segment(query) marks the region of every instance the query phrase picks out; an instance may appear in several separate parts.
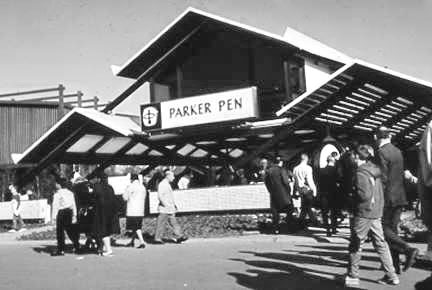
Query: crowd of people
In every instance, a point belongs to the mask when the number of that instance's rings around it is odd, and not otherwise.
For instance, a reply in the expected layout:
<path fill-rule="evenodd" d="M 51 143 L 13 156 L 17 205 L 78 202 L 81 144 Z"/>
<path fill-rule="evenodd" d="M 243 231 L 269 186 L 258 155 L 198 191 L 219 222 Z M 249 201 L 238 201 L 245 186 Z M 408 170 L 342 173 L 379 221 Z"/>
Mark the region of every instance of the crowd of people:
<path fill-rule="evenodd" d="M 403 210 L 408 204 L 405 188 L 407 177 L 411 183 L 418 180 L 405 170 L 402 152 L 391 143 L 391 131 L 385 127 L 380 127 L 374 136 L 377 144 L 360 144 L 347 149 L 341 154 L 333 152 L 327 156 L 327 165 L 318 172 L 313 172 L 313 168 L 309 165 L 308 154 L 302 153 L 299 164 L 290 171 L 280 158 L 276 158 L 267 168 L 265 174 L 265 184 L 270 194 L 274 233 L 279 233 L 279 213 L 286 213 L 287 220 L 295 218 L 295 199 L 301 199 L 300 212 L 297 218 L 305 228 L 311 224 L 320 225 L 313 208 L 320 208 L 322 216 L 322 226 L 326 227 L 327 237 L 337 233 L 337 227 L 346 215 L 349 219 L 350 230 L 349 261 L 345 282 L 347 286 L 359 286 L 359 267 L 362 245 L 367 240 L 371 240 L 376 251 L 380 257 L 385 274 L 379 282 L 384 284 L 395 285 L 399 284 L 398 276 L 401 272 L 401 264 L 400 255 L 404 256 L 403 272 L 407 270 L 414 264 L 419 253 L 417 248 L 412 247 L 399 236 L 398 228 Z"/>
<path fill-rule="evenodd" d="M 338 232 L 338 228 L 343 220 L 348 218 L 350 231 L 348 266 L 345 282 L 347 286 L 359 286 L 359 267 L 362 245 L 370 239 L 379 256 L 385 275 L 379 282 L 384 284 L 397 285 L 401 271 L 401 262 L 400 255 L 404 257 L 402 270 L 407 271 L 414 263 L 420 251 L 406 242 L 398 235 L 398 228 L 403 210 L 408 204 L 406 188 L 418 184 L 421 197 L 425 200 L 425 222 L 427 227 L 431 229 L 430 198 L 429 190 L 432 177 L 432 148 L 423 148 L 430 145 L 420 146 L 420 153 L 426 155 L 420 161 L 419 179 L 404 167 L 403 153 L 391 141 L 391 131 L 385 127 L 380 127 L 375 134 L 375 144 L 354 144 L 341 152 L 331 152 L 326 158 L 326 167 L 314 170 L 306 153 L 301 153 L 299 162 L 292 170 L 288 169 L 283 159 L 277 156 L 274 160 L 261 159 L 257 170 L 247 176 L 243 169 L 235 171 L 230 167 L 222 168 L 218 179 L 222 185 L 233 184 L 248 184 L 263 181 L 270 195 L 273 230 L 275 234 L 280 234 L 280 213 L 285 214 L 287 222 L 294 220 L 299 221 L 303 228 L 313 225 L 323 226 L 329 238 Z M 52 255 L 57 256 L 65 254 L 65 231 L 72 242 L 75 253 L 83 249 L 79 242 L 80 234 L 85 232 L 87 239 L 85 246 L 90 248 L 94 243 L 97 254 L 110 257 L 113 253 L 111 244 L 113 234 L 120 233 L 119 218 L 120 203 L 108 181 L 106 174 L 101 171 L 90 181 L 79 176 L 73 179 L 73 184 L 63 178 L 56 178 L 56 190 L 53 197 L 52 212 L 53 220 L 56 225 L 57 249 Z M 194 177 L 193 171 L 186 171 L 178 181 L 170 168 L 161 171 L 153 186 L 157 190 L 159 201 L 157 221 L 153 243 L 164 244 L 163 238 L 167 222 L 172 227 L 174 234 L 173 242 L 182 243 L 188 239 L 176 219 L 177 208 L 173 192 L 173 183 L 181 190 L 189 188 Z M 131 231 L 131 239 L 126 247 L 134 247 L 137 238 L 139 242 L 136 248 L 143 249 L 146 245 L 142 230 L 148 187 L 140 180 L 138 175 L 131 173 L 130 182 L 120 199 L 126 204 L 126 230 Z M 16 186 L 11 185 L 14 230 L 24 229 L 24 224 L 20 215 L 20 198 Z M 432 235 L 429 235 L 428 252 L 432 258 Z M 316 208 L 320 208 L 322 222 L 318 222 Z M 429 139 L 422 143 L 431 144 Z"/>
<path fill-rule="evenodd" d="M 96 254 L 103 256 L 113 256 L 112 244 L 113 234 L 120 234 L 119 213 L 122 202 L 118 200 L 111 185 L 108 184 L 108 179 L 105 173 L 99 172 L 92 180 L 88 181 L 81 177 L 76 178 L 72 184 L 65 178 L 55 178 L 56 190 L 53 197 L 52 211 L 53 221 L 56 225 L 57 247 L 56 251 L 51 254 L 55 256 L 63 256 L 65 252 L 65 231 L 72 242 L 74 252 L 79 253 L 90 248 L 95 244 Z M 123 246 L 130 247 L 135 247 L 135 240 L 138 239 L 139 245 L 135 248 L 140 249 L 147 247 L 144 239 L 142 229 L 145 212 L 145 203 L 147 192 L 145 185 L 139 179 L 138 174 L 131 173 L 130 178 L 130 183 L 126 188 L 121 198 L 126 204 L 126 230 L 131 233 L 131 241 Z M 167 168 L 164 172 L 164 178 L 157 185 L 159 201 L 159 215 L 157 219 L 156 232 L 153 243 L 158 244 L 163 244 L 164 230 L 167 222 L 172 226 L 175 236 L 172 241 L 176 243 L 182 243 L 188 239 L 183 233 L 175 215 L 177 210 L 171 185 L 175 174 Z M 87 239 L 84 247 L 79 244 L 80 233 L 85 233 Z"/>

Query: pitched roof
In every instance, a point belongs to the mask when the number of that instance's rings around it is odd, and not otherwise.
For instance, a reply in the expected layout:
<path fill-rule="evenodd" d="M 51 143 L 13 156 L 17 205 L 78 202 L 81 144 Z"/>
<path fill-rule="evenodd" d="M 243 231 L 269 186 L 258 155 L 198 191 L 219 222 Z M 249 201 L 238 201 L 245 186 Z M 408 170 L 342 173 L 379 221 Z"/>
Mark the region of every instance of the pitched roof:
<path fill-rule="evenodd" d="M 189 7 L 147 44 L 121 66 L 112 66 L 112 70 L 115 75 L 132 78 L 136 78 L 143 73 L 149 70 L 161 60 L 170 54 L 193 34 L 203 23 L 221 26 L 249 33 L 261 38 L 276 42 L 291 48 L 296 48 L 305 52 L 340 63 L 345 63 L 351 59 L 342 53 L 323 44 L 305 35 L 288 27 L 284 36 L 273 33 L 248 25 L 244 24 L 213 14 L 204 11 Z M 135 71 L 139 70 L 139 74 Z"/>

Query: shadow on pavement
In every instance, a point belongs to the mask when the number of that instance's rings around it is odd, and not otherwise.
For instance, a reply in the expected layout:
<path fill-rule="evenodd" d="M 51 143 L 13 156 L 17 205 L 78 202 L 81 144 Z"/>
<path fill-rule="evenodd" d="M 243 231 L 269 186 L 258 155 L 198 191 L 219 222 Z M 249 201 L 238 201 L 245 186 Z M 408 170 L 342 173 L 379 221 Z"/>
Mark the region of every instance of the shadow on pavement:
<path fill-rule="evenodd" d="M 360 288 L 349 288 L 345 287 L 341 276 L 334 273 L 320 270 L 312 269 L 307 266 L 303 267 L 291 264 L 287 261 L 279 262 L 264 260 L 230 259 L 234 261 L 242 262 L 250 266 L 254 267 L 254 269 L 250 269 L 243 273 L 230 272 L 229 275 L 235 278 L 237 283 L 242 286 L 251 289 L 288 289 L 292 290 L 301 289 L 318 289 L 322 290 L 345 289 L 362 289 Z M 253 254 L 258 257 L 263 257 L 271 259 L 289 259 L 287 255 L 274 253 L 241 252 Z M 318 258 L 309 257 L 308 262 L 318 265 L 334 266 L 335 263 L 329 265 L 327 261 L 324 261 Z M 296 257 L 298 262 L 303 257 Z M 366 281 L 375 281 L 364 279 Z M 344 266 L 339 263 L 339 266 Z"/>
<path fill-rule="evenodd" d="M 329 251 L 309 250 L 301 251 L 285 250 L 285 252 L 289 252 L 294 254 L 295 255 L 308 256 L 327 257 L 336 260 L 344 261 L 344 262 L 348 261 L 348 252 L 346 248 L 344 251 Z M 380 259 L 377 255 L 371 256 L 362 255 L 361 260 L 364 261 L 368 261 L 380 263 Z M 363 267 L 365 269 L 370 269 L 372 270 L 377 268 Z M 315 247 L 311 246 L 309 247 L 313 248 Z"/>

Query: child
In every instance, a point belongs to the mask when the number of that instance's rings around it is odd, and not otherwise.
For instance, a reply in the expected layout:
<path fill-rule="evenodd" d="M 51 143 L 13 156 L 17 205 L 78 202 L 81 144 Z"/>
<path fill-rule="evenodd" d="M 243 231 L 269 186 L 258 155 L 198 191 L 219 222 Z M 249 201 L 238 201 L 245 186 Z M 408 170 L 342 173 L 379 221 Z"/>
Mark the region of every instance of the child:
<path fill-rule="evenodd" d="M 384 200 L 381 178 L 381 170 L 371 160 L 373 156 L 373 148 L 367 145 L 362 145 L 357 148 L 356 160 L 358 167 L 356 171 L 356 175 L 354 199 L 354 219 L 351 239 L 349 247 L 349 255 L 348 274 L 345 279 L 345 286 L 359 286 L 359 266 L 361 258 L 361 246 L 366 239 L 370 230 L 372 235 L 373 245 L 379 256 L 385 272 L 385 276 L 377 282 L 384 284 L 395 285 L 399 284 L 399 279 L 395 272 L 392 259 L 388 245 L 384 238 L 383 230 L 381 220 L 383 214 Z"/>
<path fill-rule="evenodd" d="M 13 213 L 13 228 L 8 232 L 14 232 L 18 231 L 20 232 L 26 230 L 24 227 L 24 223 L 20 213 L 21 209 L 21 204 L 20 195 L 15 185 L 11 184 L 9 187 L 9 189 L 12 195 L 11 205 Z"/>

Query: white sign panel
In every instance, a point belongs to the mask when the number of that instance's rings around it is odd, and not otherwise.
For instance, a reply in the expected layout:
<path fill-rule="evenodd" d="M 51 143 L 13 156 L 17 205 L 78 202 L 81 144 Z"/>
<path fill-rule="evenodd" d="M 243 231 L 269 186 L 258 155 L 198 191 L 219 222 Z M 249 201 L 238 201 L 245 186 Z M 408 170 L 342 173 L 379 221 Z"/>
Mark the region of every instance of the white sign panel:
<path fill-rule="evenodd" d="M 264 184 L 257 184 L 255 185 L 246 185 L 219 187 L 201 188 L 174 191 L 174 198 L 179 212 L 227 211 L 246 210 L 255 210 L 270 209 L 270 196 Z M 159 201 L 157 192 L 150 192 L 149 201 L 150 199 L 150 213 L 153 214 L 158 213 L 158 209 Z"/>
<path fill-rule="evenodd" d="M 258 117 L 258 112 L 256 86 L 248 88 L 224 92 L 184 98 L 160 103 L 161 117 L 161 128 L 164 129 L 210 123 L 221 122 Z"/>

